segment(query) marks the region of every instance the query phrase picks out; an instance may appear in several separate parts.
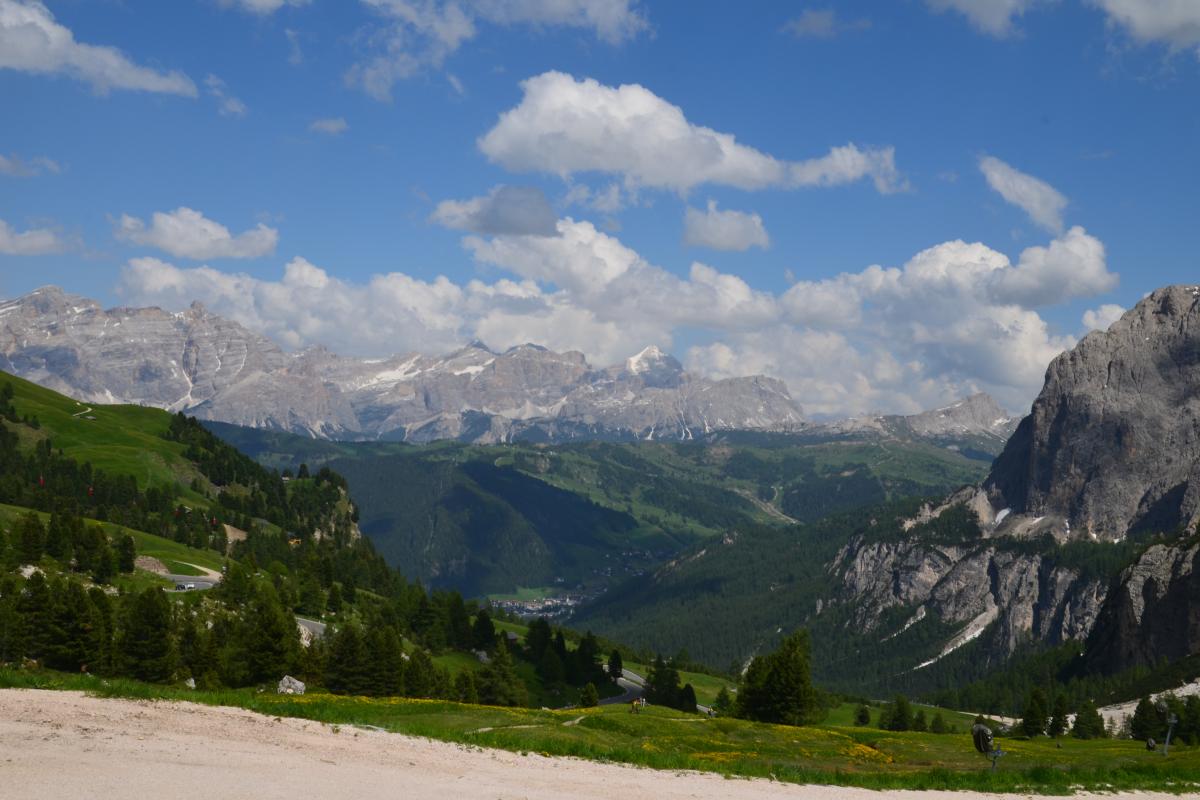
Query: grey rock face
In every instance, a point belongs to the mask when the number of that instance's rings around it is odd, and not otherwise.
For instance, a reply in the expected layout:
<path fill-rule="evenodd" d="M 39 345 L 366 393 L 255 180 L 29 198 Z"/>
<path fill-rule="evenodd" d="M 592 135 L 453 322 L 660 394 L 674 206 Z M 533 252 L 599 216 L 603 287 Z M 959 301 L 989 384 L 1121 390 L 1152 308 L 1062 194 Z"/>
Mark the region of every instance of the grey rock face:
<path fill-rule="evenodd" d="M 1000 407 L 993 398 L 985 393 L 977 393 L 948 406 L 911 415 L 877 415 L 856 417 L 808 427 L 807 434 L 815 436 L 834 436 L 852 438 L 885 438 L 924 439 L 959 449 L 966 447 L 992 454 L 998 453 L 1017 426 L 1018 419 Z"/>
<path fill-rule="evenodd" d="M 960 628 L 960 632 L 945 643 L 940 657 L 985 634 L 988 655 L 1001 658 L 1011 655 L 1021 643 L 1036 640 L 1054 644 L 1085 637 L 1090 631 L 1104 599 L 1104 585 L 1097 581 L 1083 578 L 1074 570 L 1057 567 L 1037 555 L 1017 555 L 992 545 L 941 546 L 915 539 L 899 542 L 864 542 L 859 538 L 845 548 L 833 565 L 842 578 L 842 601 L 854 605 L 854 626 L 860 630 L 877 630 L 886 610 L 901 605 L 917 609 L 911 624 L 930 614 Z M 896 635 L 900 632 L 880 630 L 880 636 Z"/>
<path fill-rule="evenodd" d="M 1192 525 L 1200 518 L 1200 287 L 1174 286 L 1158 290 L 1136 305 L 1107 331 L 1090 333 L 1072 350 L 1057 357 L 1048 368 L 1044 388 L 995 463 L 985 486 L 996 508 L 1010 508 L 1014 514 L 1062 516 L 1075 536 L 1088 534 L 1103 540 L 1119 540 L 1133 530 L 1169 531 L 1180 523 Z"/>
<path fill-rule="evenodd" d="M 1137 666 L 1155 666 L 1163 658 L 1172 661 L 1200 651 L 1200 544 L 1153 545 L 1136 562 L 1123 573 L 1117 586 L 1111 593 L 1097 621 L 1094 636 L 1088 643 L 1087 660 L 1092 668 L 1111 673 Z"/>
<path fill-rule="evenodd" d="M 557 353 L 529 344 L 496 354 L 477 342 L 443 358 L 411 354 L 382 359 L 342 358 L 319 347 L 289 355 L 268 339 L 194 305 L 186 312 L 172 313 L 155 308 L 102 310 L 95 302 L 48 287 L 0 305 L 0 368 L 87 401 L 137 403 L 186 412 L 202 418 L 332 438 L 379 438 L 424 441 L 447 438 L 486 443 L 521 437 L 551 440 L 582 438 L 687 438 L 718 430 L 796 430 L 804 424 L 802 412 L 780 381 L 758 376 L 715 381 L 687 374 L 675 359 L 651 347 L 615 367 L 596 370 L 577 352 Z"/>

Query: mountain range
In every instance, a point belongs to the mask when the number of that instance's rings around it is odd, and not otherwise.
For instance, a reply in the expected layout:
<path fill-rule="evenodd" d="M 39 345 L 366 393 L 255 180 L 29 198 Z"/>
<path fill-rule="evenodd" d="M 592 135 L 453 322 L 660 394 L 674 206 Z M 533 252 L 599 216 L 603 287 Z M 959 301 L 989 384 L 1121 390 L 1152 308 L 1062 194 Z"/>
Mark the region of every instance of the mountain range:
<path fill-rule="evenodd" d="M 199 418 L 333 439 L 395 440 L 421 442 L 447 438 L 483 443 L 513 440 L 632 439 L 685 439 L 720 430 L 789 431 L 803 426 L 804 414 L 781 381 L 761 376 L 712 380 L 687 373 L 676 359 L 651 346 L 616 366 L 596 369 L 578 352 L 556 353 L 531 343 L 497 353 L 476 342 L 441 358 L 413 353 L 381 359 L 345 358 L 318 346 L 290 354 L 265 337 L 210 312 L 197 303 L 181 313 L 152 308 L 101 308 L 98 303 L 51 286 L 0 304 L 0 368 L 89 402 L 133 403 L 186 412 Z"/>

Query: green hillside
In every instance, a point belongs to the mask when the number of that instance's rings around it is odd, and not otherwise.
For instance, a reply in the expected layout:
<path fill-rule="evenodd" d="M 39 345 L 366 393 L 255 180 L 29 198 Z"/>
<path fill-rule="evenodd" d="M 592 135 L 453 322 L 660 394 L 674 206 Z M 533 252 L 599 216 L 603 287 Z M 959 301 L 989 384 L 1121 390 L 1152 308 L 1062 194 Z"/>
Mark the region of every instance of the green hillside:
<path fill-rule="evenodd" d="M 627 578 L 647 573 L 690 548 L 738 532 L 813 522 L 831 514 L 902 497 L 938 495 L 981 478 L 987 465 L 949 449 L 917 441 L 816 441 L 791 435 L 729 435 L 698 442 L 576 443 L 561 445 L 518 444 L 475 446 L 449 442 L 418 446 L 395 443 L 329 442 L 208 422 L 206 426 L 264 464 L 293 470 L 325 463 L 347 478 L 364 529 L 388 560 L 430 585 L 458 589 L 469 595 L 573 593 L 591 597 Z"/>

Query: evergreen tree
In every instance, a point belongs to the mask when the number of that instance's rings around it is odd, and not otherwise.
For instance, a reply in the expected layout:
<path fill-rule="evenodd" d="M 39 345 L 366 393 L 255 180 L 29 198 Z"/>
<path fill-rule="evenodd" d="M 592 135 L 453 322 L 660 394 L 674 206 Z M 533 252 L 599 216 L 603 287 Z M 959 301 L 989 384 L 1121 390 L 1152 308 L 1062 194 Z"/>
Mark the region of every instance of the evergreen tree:
<path fill-rule="evenodd" d="M 1200 744 L 1200 695 L 1190 695 L 1185 701 L 1182 713 L 1178 714 L 1180 718 L 1178 729 L 1180 738 L 1190 745 Z"/>
<path fill-rule="evenodd" d="M 547 686 L 564 682 L 566 676 L 564 666 L 557 655 L 553 648 L 547 647 L 543 652 L 542 656 L 536 666 L 537 672 Z"/>
<path fill-rule="evenodd" d="M 1104 721 L 1095 704 L 1089 699 L 1085 699 L 1078 708 L 1071 733 L 1074 738 L 1085 739 L 1101 738 L 1106 735 Z"/>
<path fill-rule="evenodd" d="M 722 715 L 727 715 L 733 712 L 734 708 L 734 701 L 732 695 L 725 686 L 722 686 L 714 700 L 712 708 L 718 713 Z"/>
<path fill-rule="evenodd" d="M 598 706 L 599 702 L 599 696 L 598 691 L 594 683 L 587 682 L 581 691 L 580 695 L 579 706 L 584 708 L 588 708 Z"/>
<path fill-rule="evenodd" d="M 110 583 L 117 573 L 118 562 L 116 554 L 105 539 L 96 551 L 95 559 L 91 571 L 91 575 L 94 582 L 102 585 Z"/>
<path fill-rule="evenodd" d="M 926 732 L 928 728 L 928 725 L 924 709 L 918 709 L 914 715 L 912 723 L 911 730 L 915 732 Z"/>
<path fill-rule="evenodd" d="M 479 697 L 473 672 L 465 669 L 456 676 L 454 684 L 454 690 L 455 698 L 460 702 L 470 704 L 479 704 Z"/>
<path fill-rule="evenodd" d="M 356 624 L 348 623 L 341 626 L 333 637 L 326 662 L 324 680 L 326 688 L 334 694 L 364 694 L 368 686 L 365 645 L 362 632 Z"/>
<path fill-rule="evenodd" d="M 69 565 L 73 550 L 73 544 L 70 529 L 59 513 L 52 513 L 46 530 L 45 545 L 45 553 L 65 566 Z"/>
<path fill-rule="evenodd" d="M 38 515 L 31 511 L 21 516 L 17 525 L 17 551 L 19 562 L 23 564 L 38 564 L 43 554 L 45 541 L 45 529 Z"/>
<path fill-rule="evenodd" d="M 366 674 L 366 693 L 373 696 L 403 696 L 405 667 L 401 639 L 392 627 L 380 625 L 375 625 L 368 629 L 365 640 Z"/>
<path fill-rule="evenodd" d="M 1049 736 L 1053 738 L 1057 738 L 1063 735 L 1068 730 L 1068 719 L 1069 711 L 1067 698 L 1064 692 L 1059 692 L 1055 699 L 1052 713 L 1046 731 Z"/>
<path fill-rule="evenodd" d="M 819 695 L 811 680 L 809 649 L 810 642 L 807 630 L 800 630 L 787 637 L 775 652 L 753 659 L 744 676 L 738 695 L 739 715 L 753 720 L 793 725 L 802 725 L 819 720 L 823 714 Z"/>
<path fill-rule="evenodd" d="M 473 638 L 470 616 L 462 597 L 458 592 L 452 592 L 449 597 L 447 605 L 447 611 L 449 634 L 449 642 L 455 649 L 464 650 L 470 649 Z"/>
<path fill-rule="evenodd" d="M 340 584 L 334 583 L 329 589 L 325 605 L 328 612 L 335 615 L 341 612 L 343 608 L 343 598 Z"/>
<path fill-rule="evenodd" d="M 930 724 L 930 731 L 935 734 L 944 734 L 949 732 L 948 726 L 942 713 L 939 711 L 934 713 L 934 715 Z"/>
<path fill-rule="evenodd" d="M 591 631 L 587 631 L 580 641 L 571 661 L 571 666 L 568 670 L 568 678 L 571 683 L 577 685 L 587 682 L 593 682 L 603 679 L 603 670 L 598 666 L 601 654 L 598 641 Z"/>
<path fill-rule="evenodd" d="M 1030 693 L 1026 701 L 1024 714 L 1019 725 L 1019 730 L 1026 736 L 1031 738 L 1043 735 L 1046 731 L 1049 716 L 1045 694 L 1040 688 L 1034 688 Z"/>
<path fill-rule="evenodd" d="M 57 582 L 51 589 L 51 602 L 44 659 L 45 665 L 52 669 L 71 672 L 78 672 L 89 663 L 89 624 L 91 620 L 91 608 L 87 593 L 79 583 L 73 581 Z"/>
<path fill-rule="evenodd" d="M 1150 738 L 1161 740 L 1165 735 L 1167 728 L 1166 715 L 1163 708 L 1161 708 L 1148 697 L 1144 697 L 1138 702 L 1131 723 L 1131 735 L 1136 740 L 1146 740 Z"/>
<path fill-rule="evenodd" d="M 147 588 L 141 592 L 127 597 L 122 622 L 120 655 L 124 670 L 135 678 L 150 682 L 166 682 L 170 679 L 174 666 L 174 649 L 171 635 L 172 619 L 170 603 L 165 592 L 157 588 Z"/>
<path fill-rule="evenodd" d="M 243 629 L 244 642 L 243 655 L 248 680 L 252 683 L 275 682 L 291 671 L 295 663 L 299 646 L 298 630 L 294 618 L 282 606 L 274 589 L 270 584 L 263 584 L 258 587 L 254 600 L 250 604 Z"/>
<path fill-rule="evenodd" d="M 540 664 L 546 652 L 551 646 L 553 639 L 553 633 L 551 627 L 546 619 L 542 617 L 534 620 L 529 624 L 525 639 L 525 646 L 531 662 L 535 664 Z"/>
<path fill-rule="evenodd" d="M 437 678 L 433 661 L 426 651 L 418 648 L 411 655 L 406 664 L 404 680 L 406 696 L 422 698 L 433 697 L 437 692 Z"/>
<path fill-rule="evenodd" d="M 654 704 L 672 707 L 676 706 L 680 689 L 678 672 L 670 662 L 665 661 L 661 655 L 657 655 L 646 678 L 646 689 L 645 694 L 647 701 Z"/>
<path fill-rule="evenodd" d="M 890 705 L 887 717 L 888 724 L 886 729 L 894 731 L 907 731 L 912 729 L 913 721 L 913 713 L 908 698 L 902 694 L 897 694 Z"/>
<path fill-rule="evenodd" d="M 473 649 L 490 653 L 496 645 L 496 631 L 489 612 L 485 609 L 478 612 L 473 626 L 472 639 Z"/>
<path fill-rule="evenodd" d="M 697 699 L 693 686 L 689 683 L 683 685 L 679 693 L 676 707 L 680 710 L 689 713 L 696 713 L 698 709 Z"/>
<path fill-rule="evenodd" d="M 132 535 L 126 534 L 119 539 L 118 550 L 118 571 L 125 574 L 133 573 L 135 569 L 136 555 L 136 545 Z"/>
<path fill-rule="evenodd" d="M 44 657 L 49 640 L 51 605 L 51 593 L 44 574 L 39 570 L 35 570 L 27 580 L 16 604 L 16 610 L 21 618 L 21 655 L 34 659 L 40 659 Z"/>
<path fill-rule="evenodd" d="M 857 726 L 868 726 L 870 723 L 870 708 L 865 704 L 861 704 L 855 709 L 854 724 Z"/>
<path fill-rule="evenodd" d="M 504 642 L 499 642 L 493 654 L 478 676 L 477 685 L 480 700 L 483 704 L 506 706 L 519 706 L 525 704 L 527 695 L 525 687 L 516 674 L 513 661 Z"/>
<path fill-rule="evenodd" d="M 616 682 L 623 676 L 623 660 L 621 654 L 618 649 L 613 649 L 609 657 L 607 664 L 607 672 L 611 681 Z"/>
<path fill-rule="evenodd" d="M 24 651 L 24 620 L 18 609 L 18 599 L 21 592 L 21 582 L 14 576 L 0 575 L 0 664 L 16 662 Z"/>

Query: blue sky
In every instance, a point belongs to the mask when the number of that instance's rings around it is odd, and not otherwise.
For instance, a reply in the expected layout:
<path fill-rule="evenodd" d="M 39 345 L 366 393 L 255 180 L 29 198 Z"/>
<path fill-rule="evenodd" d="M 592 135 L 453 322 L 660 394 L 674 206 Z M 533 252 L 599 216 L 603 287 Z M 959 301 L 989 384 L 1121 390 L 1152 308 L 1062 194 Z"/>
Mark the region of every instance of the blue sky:
<path fill-rule="evenodd" d="M 0 0 L 0 296 L 17 296 L 48 282 L 111 304 L 183 306 L 195 299 L 293 348 L 319 343 L 353 354 L 448 350 L 475 337 L 498 349 L 528 340 L 611 364 L 651 343 L 675 353 L 691 369 L 716 376 L 764 372 L 786 379 L 795 397 L 815 415 L 917 410 L 982 388 L 1021 412 L 1037 391 L 1048 359 L 1159 285 L 1195 280 L 1200 210 L 1200 4 L 1185 0 L 912 0 L 890 3 L 652 3 L 633 0 L 174 0 L 169 3 Z"/>

